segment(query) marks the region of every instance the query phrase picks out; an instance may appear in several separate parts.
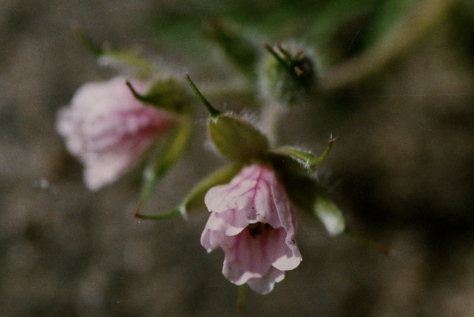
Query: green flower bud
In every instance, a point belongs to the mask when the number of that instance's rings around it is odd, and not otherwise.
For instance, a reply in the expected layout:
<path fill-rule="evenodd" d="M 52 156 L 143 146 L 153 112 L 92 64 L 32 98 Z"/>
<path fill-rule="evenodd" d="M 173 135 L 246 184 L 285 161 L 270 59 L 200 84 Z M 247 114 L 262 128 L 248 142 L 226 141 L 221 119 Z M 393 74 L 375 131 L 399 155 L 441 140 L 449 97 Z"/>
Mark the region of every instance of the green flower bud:
<path fill-rule="evenodd" d="M 250 123 L 239 118 L 231 114 L 221 114 L 214 118 L 210 117 L 208 125 L 210 137 L 214 145 L 220 154 L 233 161 L 245 162 L 255 158 L 264 156 L 270 148 L 268 140 L 257 128 Z"/>
<path fill-rule="evenodd" d="M 193 90 L 206 107 L 210 115 L 208 123 L 209 133 L 211 140 L 220 154 L 233 161 L 245 162 L 255 158 L 263 157 L 270 150 L 270 145 L 268 140 L 265 135 L 261 132 L 252 124 L 230 113 L 222 113 L 211 105 L 200 92 L 187 74 L 186 78 Z"/>
<path fill-rule="evenodd" d="M 302 100 L 313 93 L 315 89 L 316 81 L 315 72 L 313 62 L 313 58 L 299 50 L 294 46 L 285 47 L 279 46 L 275 49 L 265 43 L 265 48 L 270 52 L 271 56 L 268 56 L 263 62 L 263 66 L 260 75 L 260 87 L 262 96 L 267 99 L 276 101 L 285 105 L 290 105 Z"/>

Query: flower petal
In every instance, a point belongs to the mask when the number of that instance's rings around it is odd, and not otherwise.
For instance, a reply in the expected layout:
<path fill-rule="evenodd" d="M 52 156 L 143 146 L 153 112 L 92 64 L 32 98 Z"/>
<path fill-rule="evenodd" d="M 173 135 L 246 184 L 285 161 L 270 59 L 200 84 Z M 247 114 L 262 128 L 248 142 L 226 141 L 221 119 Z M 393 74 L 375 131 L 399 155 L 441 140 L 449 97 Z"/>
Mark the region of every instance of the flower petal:
<path fill-rule="evenodd" d="M 279 258 L 283 257 L 286 253 L 285 246 L 285 241 L 286 233 L 283 228 L 277 229 L 262 227 L 257 234 L 252 232 L 252 230 L 248 228 L 244 230 L 238 235 L 230 237 L 225 237 L 220 244 L 226 255 L 224 263 L 223 274 L 234 283 L 238 285 L 244 283 L 250 278 L 264 276 L 271 268 L 273 263 Z M 262 223 L 257 225 L 264 226 Z"/>
<path fill-rule="evenodd" d="M 285 278 L 285 272 L 284 272 L 272 267 L 265 275 L 259 278 L 252 278 L 247 281 L 247 283 L 252 290 L 261 294 L 266 294 L 272 291 L 275 283 L 280 282 Z"/>
<path fill-rule="evenodd" d="M 69 151 L 80 159 L 85 166 L 85 178 L 86 184 L 90 189 L 95 190 L 116 180 L 136 164 L 157 138 L 172 126 L 174 119 L 172 115 L 143 104 L 136 100 L 125 83 L 125 78 L 115 78 L 105 82 L 93 83 L 86 84 L 79 89 L 73 98 L 70 106 L 60 109 L 57 115 L 56 129 L 66 140 L 66 144 Z M 134 87 L 139 90 L 144 90 L 146 84 L 134 81 Z"/>
<path fill-rule="evenodd" d="M 263 294 L 270 292 L 275 284 L 284 278 L 284 271 L 296 268 L 302 260 L 295 238 L 296 227 L 295 212 L 283 185 L 278 179 L 275 173 L 270 167 L 260 164 L 254 164 L 243 169 L 229 184 L 217 186 L 209 190 L 205 198 L 205 202 L 211 214 L 201 238 L 202 245 L 209 251 L 219 246 L 224 250 L 225 254 L 223 269 L 223 275 L 236 285 L 247 283 L 256 291 Z"/>
<path fill-rule="evenodd" d="M 255 164 L 243 169 L 229 184 L 217 186 L 209 190 L 205 198 L 206 205 L 211 212 L 229 212 L 229 210 L 235 210 L 234 220 L 237 223 L 252 223 L 261 222 L 268 223 L 273 227 L 278 229 L 281 225 L 274 199 L 273 188 L 279 182 L 276 177 L 274 171 L 263 165 Z M 284 199 L 289 200 L 284 190 L 277 193 L 284 194 Z"/>

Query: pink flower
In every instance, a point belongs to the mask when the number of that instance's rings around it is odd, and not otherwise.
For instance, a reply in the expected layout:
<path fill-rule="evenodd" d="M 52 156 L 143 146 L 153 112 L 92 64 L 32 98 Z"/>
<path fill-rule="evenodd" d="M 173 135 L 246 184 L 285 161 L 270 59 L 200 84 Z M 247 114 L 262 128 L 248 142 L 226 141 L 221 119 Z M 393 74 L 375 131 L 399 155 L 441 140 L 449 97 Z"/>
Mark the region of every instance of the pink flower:
<path fill-rule="evenodd" d="M 302 259 L 295 240 L 295 231 L 296 227 L 295 214 L 292 204 L 287 195 L 282 183 L 278 180 L 273 170 L 265 165 L 255 164 L 243 169 L 229 184 L 217 186 L 209 190 L 205 197 L 205 203 L 211 213 L 201 237 L 201 243 L 209 252 L 219 246 L 225 251 L 225 257 L 223 271 L 224 276 L 232 282 L 238 285 L 246 283 L 255 291 L 264 294 L 272 291 L 275 283 L 284 280 L 285 271 L 295 269 Z"/>
<path fill-rule="evenodd" d="M 89 83 L 82 86 L 75 94 L 70 105 L 59 110 L 57 117 L 57 130 L 66 140 L 66 145 L 69 151 L 80 159 L 85 166 L 84 176 L 86 185 L 93 191 L 116 180 L 136 164 L 155 141 L 172 126 L 174 119 L 172 115 L 151 106 L 147 106 L 135 99 L 127 86 L 125 78 L 114 78 L 108 81 Z M 139 82 L 133 82 L 134 88 L 139 92 L 143 92 L 147 86 L 143 83 Z"/>

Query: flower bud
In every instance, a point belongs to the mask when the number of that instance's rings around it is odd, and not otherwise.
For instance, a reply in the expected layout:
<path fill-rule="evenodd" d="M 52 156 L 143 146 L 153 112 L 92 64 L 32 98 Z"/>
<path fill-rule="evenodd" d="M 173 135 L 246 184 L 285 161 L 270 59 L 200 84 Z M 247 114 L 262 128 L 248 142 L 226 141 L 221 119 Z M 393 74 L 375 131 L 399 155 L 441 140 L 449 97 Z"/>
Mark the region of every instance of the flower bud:
<path fill-rule="evenodd" d="M 269 143 L 266 137 L 255 127 L 251 124 L 231 114 L 222 114 L 214 118 L 210 118 L 208 126 L 209 130 L 209 134 L 212 141 L 218 152 L 230 160 L 244 162 L 253 158 L 262 157 L 269 149 Z"/>
<path fill-rule="evenodd" d="M 261 132 L 252 124 L 237 117 L 231 113 L 222 113 L 211 105 L 200 92 L 188 75 L 185 76 L 193 90 L 206 107 L 210 115 L 208 123 L 209 133 L 211 140 L 220 154 L 233 161 L 245 162 L 255 158 L 263 157 L 268 151 L 270 147 L 269 142 L 265 135 Z"/>
<path fill-rule="evenodd" d="M 276 49 L 265 43 L 265 48 L 270 52 L 271 56 L 267 56 L 263 62 L 263 66 L 260 75 L 260 88 L 263 98 L 273 101 L 276 101 L 284 105 L 290 105 L 303 99 L 309 95 L 314 91 L 316 82 L 313 58 L 298 48 L 293 45 L 285 47 L 279 45 Z"/>

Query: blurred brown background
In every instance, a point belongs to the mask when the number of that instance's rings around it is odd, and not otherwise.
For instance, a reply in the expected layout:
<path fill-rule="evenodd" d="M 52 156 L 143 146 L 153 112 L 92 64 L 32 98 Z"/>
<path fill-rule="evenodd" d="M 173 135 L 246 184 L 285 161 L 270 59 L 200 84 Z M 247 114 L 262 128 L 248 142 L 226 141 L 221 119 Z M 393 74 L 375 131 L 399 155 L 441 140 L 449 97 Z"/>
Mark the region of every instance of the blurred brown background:
<path fill-rule="evenodd" d="M 99 67 L 92 55 L 83 48 L 70 29 L 73 22 L 79 22 L 94 39 L 121 47 L 134 47 L 152 57 L 158 56 L 179 74 L 193 73 L 197 82 L 210 85 L 229 74 L 225 64 L 216 65 L 212 46 L 194 33 L 187 33 L 193 24 L 180 26 L 183 17 L 192 16 L 196 22 L 226 14 L 229 6 L 214 0 L 205 5 L 198 1 L 66 1 L 1 0 L 0 16 L 0 316 L 234 316 L 237 289 L 221 275 L 223 252 L 216 251 L 208 255 L 198 241 L 208 213 L 203 211 L 186 221 L 178 218 L 162 222 L 138 221 L 130 215 L 139 194 L 139 173 L 132 173 L 118 182 L 96 193 L 88 192 L 82 181 L 82 166 L 66 152 L 63 142 L 54 129 L 56 110 L 68 103 L 78 87 L 87 81 L 107 79 L 113 72 Z M 249 294 L 249 316 L 473 316 L 474 306 L 474 9 L 470 1 L 460 2 L 448 13 L 446 18 L 401 56 L 376 75 L 359 84 L 333 92 L 324 103 L 318 102 L 295 109 L 286 119 L 280 134 L 282 143 L 304 145 L 320 153 L 330 132 L 339 138 L 318 175 L 345 213 L 349 225 L 355 233 L 392 247 L 395 255 L 389 257 L 361 246 L 344 237 L 329 238 L 321 227 L 300 220 L 298 240 L 304 261 L 267 295 Z M 192 185 L 222 162 L 205 145 L 205 113 L 198 108 L 195 137 L 185 157 L 157 188 L 148 207 L 149 212 L 168 209 L 175 205 Z M 360 28 L 348 26 L 336 43 L 347 50 Z M 272 5 L 242 1 L 243 5 L 271 13 Z M 40 190 L 36 184 L 44 177 L 52 182 L 52 187 Z M 218 104 L 242 107 L 236 100 L 213 100 Z M 329 1 L 307 2 L 303 5 L 318 5 Z M 278 41 L 278 33 L 267 40 Z M 199 41 L 205 42 L 191 53 Z"/>

